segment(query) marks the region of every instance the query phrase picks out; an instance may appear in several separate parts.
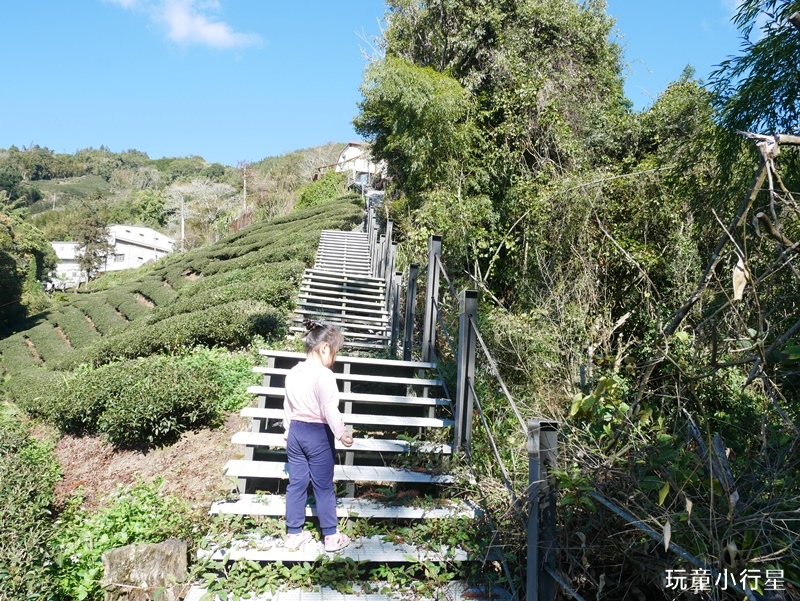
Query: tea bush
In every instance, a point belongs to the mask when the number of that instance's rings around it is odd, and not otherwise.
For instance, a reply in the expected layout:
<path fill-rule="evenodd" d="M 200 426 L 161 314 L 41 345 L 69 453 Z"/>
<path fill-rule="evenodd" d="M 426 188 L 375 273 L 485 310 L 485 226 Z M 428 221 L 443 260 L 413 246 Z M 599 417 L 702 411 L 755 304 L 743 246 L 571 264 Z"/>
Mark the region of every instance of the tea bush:
<path fill-rule="evenodd" d="M 284 324 L 282 313 L 265 303 L 244 300 L 231 302 L 199 311 L 174 316 L 145 327 L 133 327 L 116 336 L 105 338 L 87 349 L 73 353 L 60 367 L 72 368 L 84 363 L 100 365 L 117 360 L 146 356 L 196 346 L 220 346 L 231 348 L 247 346 L 254 336 L 259 335 L 267 337 L 280 331 Z"/>
<path fill-rule="evenodd" d="M 184 300 L 188 297 L 198 295 L 217 288 L 243 282 L 249 282 L 256 279 L 265 279 L 285 281 L 290 281 L 299 284 L 306 265 L 301 261 L 282 261 L 282 262 L 258 264 L 247 268 L 228 271 L 205 277 L 190 283 L 181 290 L 179 300 Z M 155 313 L 159 313 L 163 309 L 159 307 Z"/>
<path fill-rule="evenodd" d="M 2 357 L 3 368 L 9 372 L 26 369 L 39 366 L 41 362 L 35 358 L 31 350 L 28 346 L 22 334 L 16 334 L 0 341 L 0 353 Z"/>
<path fill-rule="evenodd" d="M 119 446 L 150 446 L 174 442 L 182 432 L 213 424 L 219 415 L 216 405 L 220 390 L 211 373 L 203 365 L 181 361 L 173 357 L 155 356 L 101 367 L 79 378 L 67 397 L 77 406 L 96 407 L 100 404 L 96 391 L 102 390 L 103 410 L 99 413 L 96 426 L 97 430 L 104 433 L 111 442 Z"/>
<path fill-rule="evenodd" d="M 51 509 L 55 499 L 54 487 L 60 476 L 59 469 L 53 455 L 51 446 L 32 439 L 25 426 L 0 414 L 0 523 L 0 599 L 16 599 L 37 600 L 52 599 L 55 592 L 51 572 L 53 559 L 52 552 L 53 531 L 51 517 Z"/>
<path fill-rule="evenodd" d="M 59 326 L 73 347 L 77 349 L 85 347 L 96 341 L 100 336 L 97 330 L 92 327 L 82 312 L 72 305 L 66 305 L 57 312 L 48 316 L 48 320 L 52 323 Z"/>
<path fill-rule="evenodd" d="M 46 321 L 26 331 L 26 335 L 34 346 L 38 355 L 44 362 L 55 361 L 69 354 L 73 350 L 57 332 L 53 325 Z"/>
<path fill-rule="evenodd" d="M 131 285 L 113 288 L 105 292 L 108 302 L 124 315 L 130 322 L 144 317 L 152 310 L 147 306 L 137 301 L 134 295 L 134 290 L 135 286 Z"/>
<path fill-rule="evenodd" d="M 156 310 L 148 318 L 148 323 L 155 323 L 176 315 L 192 313 L 234 301 L 250 299 L 263 302 L 285 311 L 289 309 L 297 290 L 297 284 L 292 281 L 277 281 L 257 279 L 252 281 L 240 282 L 231 285 L 214 288 L 204 294 L 191 296 L 179 300 L 169 305 L 162 310 Z"/>
<path fill-rule="evenodd" d="M 41 367 L 27 367 L 29 368 L 14 371 L 7 377 L 4 383 L 4 390 L 8 397 L 27 413 L 33 417 L 42 419 L 54 425 L 61 410 L 54 401 L 55 394 L 64 387 L 66 380 L 72 375 L 68 372 L 61 372 L 49 370 Z"/>
<path fill-rule="evenodd" d="M 159 278 L 148 277 L 131 286 L 132 292 L 138 292 L 159 307 L 167 305 L 173 301 L 177 295 L 176 291 L 168 286 Z"/>
<path fill-rule="evenodd" d="M 86 295 L 73 303 L 80 310 L 89 317 L 99 332 L 104 336 L 109 336 L 119 332 L 125 329 L 129 322 L 121 315 L 116 312 L 114 307 L 109 304 L 104 295 L 96 294 Z"/>

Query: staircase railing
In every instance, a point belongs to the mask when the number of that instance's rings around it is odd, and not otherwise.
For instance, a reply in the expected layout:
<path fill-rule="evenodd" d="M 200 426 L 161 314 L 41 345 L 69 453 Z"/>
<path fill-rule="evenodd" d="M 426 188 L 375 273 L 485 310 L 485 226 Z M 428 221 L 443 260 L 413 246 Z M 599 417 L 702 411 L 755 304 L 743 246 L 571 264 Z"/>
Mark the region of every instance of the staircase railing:
<path fill-rule="evenodd" d="M 384 279 L 385 289 L 385 308 L 388 314 L 391 328 L 390 352 L 393 357 L 397 355 L 400 321 L 401 301 L 402 273 L 396 271 L 397 251 L 397 244 L 392 240 L 393 228 L 393 220 L 389 219 L 386 223 L 384 233 L 380 233 L 380 224 L 375 206 L 370 206 L 367 200 L 365 222 L 365 230 L 368 235 L 370 254 L 370 268 L 372 276 Z"/>
<path fill-rule="evenodd" d="M 402 346 L 404 360 L 412 360 L 415 340 L 419 340 L 420 361 L 436 364 L 442 376 L 440 340 L 456 360 L 456 383 L 454 396 L 445 388 L 446 395 L 451 399 L 454 418 L 454 450 L 461 450 L 473 465 L 470 449 L 474 414 L 479 417 L 504 483 L 515 505 L 527 511 L 526 601 L 555 601 L 559 587 L 574 600 L 584 601 L 556 568 L 557 533 L 556 507 L 557 489 L 550 475 L 557 462 L 558 452 L 558 423 L 552 420 L 534 419 L 525 421 L 480 333 L 478 325 L 478 290 L 456 291 L 442 262 L 442 237 L 437 235 L 429 237 L 427 265 L 410 264 L 407 269 L 404 304 L 400 302 L 403 275 L 395 270 L 397 245 L 391 241 L 393 222 L 387 221 L 385 234 L 378 239 L 375 212 L 372 207 L 368 221 L 375 274 L 387 280 L 387 308 L 391 307 L 393 328 L 392 353 L 396 351 L 398 324 L 401 304 L 404 308 Z M 482 351 L 486 366 L 497 381 L 528 441 L 529 475 L 525 505 L 518 499 L 511 478 L 505 468 L 497 445 L 475 388 L 476 358 L 478 347 Z M 649 536 L 664 543 L 662 536 L 594 490 L 590 495 L 603 505 Z M 456 344 L 445 322 L 440 295 L 443 280 L 452 299 L 458 306 L 458 335 Z M 416 308 L 419 280 L 423 276 L 427 277 L 421 330 L 415 338 Z M 669 549 L 689 562 L 718 576 L 718 572 L 672 543 Z M 761 596 L 730 582 L 729 587 L 755 601 Z M 502 562 L 509 584 L 513 582 L 507 562 L 504 558 Z M 497 540 L 502 534 L 493 526 Z"/>

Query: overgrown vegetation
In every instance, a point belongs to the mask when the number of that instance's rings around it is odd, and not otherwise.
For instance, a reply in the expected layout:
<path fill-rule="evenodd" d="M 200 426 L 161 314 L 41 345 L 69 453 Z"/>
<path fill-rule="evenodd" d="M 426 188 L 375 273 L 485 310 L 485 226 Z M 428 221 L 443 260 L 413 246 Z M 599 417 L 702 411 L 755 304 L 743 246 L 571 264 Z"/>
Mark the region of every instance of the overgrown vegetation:
<path fill-rule="evenodd" d="M 792 265 L 798 239 L 797 150 L 786 143 L 776 157 L 772 140 L 762 138 L 758 146 L 732 130 L 778 126 L 795 135 L 797 104 L 789 90 L 796 76 L 798 32 L 788 21 L 798 2 L 742 2 L 736 22 L 745 33 L 761 23 L 761 40 L 721 66 L 713 89 L 705 88 L 688 70 L 645 111 L 634 114 L 623 96 L 619 48 L 607 42 L 611 24 L 603 3 L 548 0 L 410 2 L 391 0 L 381 51 L 367 70 L 357 128 L 372 139 L 377 157 L 387 159 L 395 182 L 387 207 L 401 238 L 401 261 L 422 261 L 429 234 L 443 234 L 446 267 L 459 286 L 483 290 L 480 326 L 525 417 L 555 418 L 560 424 L 559 571 L 584 597 L 669 599 L 664 570 L 694 568 L 664 549 L 675 544 L 719 571 L 780 570 L 791 595 L 800 590 L 800 532 L 787 513 L 800 500 L 796 334 L 798 276 Z M 499 451 L 520 499 L 525 497 L 528 465 L 519 460 L 527 436 L 484 363 L 478 390 L 492 435 L 507 444 Z M 476 427 L 472 456 L 481 475 L 479 488 L 523 567 L 526 515 L 513 507 L 482 427 Z M 595 493 L 605 497 L 666 537 L 666 545 L 650 539 L 598 503 Z M 763 179 L 749 189 L 761 162 Z"/>

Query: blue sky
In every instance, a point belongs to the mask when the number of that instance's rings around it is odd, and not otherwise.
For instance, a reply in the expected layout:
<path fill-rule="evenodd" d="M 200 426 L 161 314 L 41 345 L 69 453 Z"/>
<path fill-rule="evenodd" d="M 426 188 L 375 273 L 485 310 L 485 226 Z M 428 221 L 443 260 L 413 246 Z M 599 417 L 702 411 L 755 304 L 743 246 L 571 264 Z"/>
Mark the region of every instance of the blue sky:
<path fill-rule="evenodd" d="M 115 151 L 136 148 L 153 157 L 199 155 L 208 160 L 233 165 L 332 141 L 346 141 L 357 138 L 352 128 L 364 66 L 362 32 L 368 37 L 379 33 L 378 22 L 384 11 L 384 0 L 48 0 L 4 2 L 0 28 L 5 50 L 0 57 L 4 85 L 0 100 L 0 148 L 37 144 L 62 153 L 104 145 Z M 626 92 L 637 110 L 645 108 L 691 63 L 701 79 L 725 57 L 738 51 L 739 41 L 730 20 L 737 0 L 609 0 L 609 13 L 617 19 L 617 32 L 629 65 Z"/>

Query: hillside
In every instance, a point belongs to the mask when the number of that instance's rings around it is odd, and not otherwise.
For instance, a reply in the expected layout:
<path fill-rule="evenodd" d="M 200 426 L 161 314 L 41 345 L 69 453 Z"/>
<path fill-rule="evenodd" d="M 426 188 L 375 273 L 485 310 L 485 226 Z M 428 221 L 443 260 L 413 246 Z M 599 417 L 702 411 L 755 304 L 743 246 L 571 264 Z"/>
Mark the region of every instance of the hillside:
<path fill-rule="evenodd" d="M 350 228 L 362 218 L 359 202 L 344 198 L 249 227 L 212 246 L 170 256 L 155 264 L 133 271 L 102 276 L 86 292 L 55 295 L 50 309 L 33 317 L 0 343 L 0 364 L 6 376 L 3 391 L 22 408 L 68 432 L 89 433 L 114 430 L 114 419 L 128 420 L 129 412 L 110 418 L 106 399 L 115 384 L 120 389 L 120 402 L 124 402 L 124 374 L 140 369 L 144 375 L 161 371 L 164 377 L 190 377 L 212 388 L 195 391 L 198 396 L 211 399 L 220 395 L 209 369 L 199 374 L 187 356 L 198 347 L 246 348 L 256 337 L 280 338 L 285 332 L 285 317 L 291 309 L 302 270 L 313 258 L 321 229 Z M 205 425 L 216 420 L 215 410 L 210 407 L 207 415 L 194 415 L 190 423 L 142 422 L 138 433 L 155 445 L 191 425 Z M 93 398 L 84 383 L 95 376 L 107 395 Z M 115 434 L 117 443 L 128 444 L 137 438 L 129 429 Z M 180 401 L 164 399 L 166 413 Z M 87 418 L 74 404 L 84 402 Z"/>

